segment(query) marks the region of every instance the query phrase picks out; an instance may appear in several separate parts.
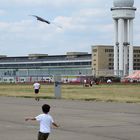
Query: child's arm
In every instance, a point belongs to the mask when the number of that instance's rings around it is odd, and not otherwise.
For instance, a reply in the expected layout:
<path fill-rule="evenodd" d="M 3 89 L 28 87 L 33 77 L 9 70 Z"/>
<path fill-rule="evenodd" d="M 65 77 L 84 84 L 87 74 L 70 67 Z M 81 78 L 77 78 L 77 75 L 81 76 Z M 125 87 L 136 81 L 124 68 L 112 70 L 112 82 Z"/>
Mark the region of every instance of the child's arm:
<path fill-rule="evenodd" d="M 54 122 L 53 123 L 52 122 L 53 126 L 58 127 L 60 126 Z"/>
<path fill-rule="evenodd" d="M 36 118 L 32 117 L 28 117 L 24 119 L 26 120 L 24 121 L 32 120 L 36 120 Z"/>

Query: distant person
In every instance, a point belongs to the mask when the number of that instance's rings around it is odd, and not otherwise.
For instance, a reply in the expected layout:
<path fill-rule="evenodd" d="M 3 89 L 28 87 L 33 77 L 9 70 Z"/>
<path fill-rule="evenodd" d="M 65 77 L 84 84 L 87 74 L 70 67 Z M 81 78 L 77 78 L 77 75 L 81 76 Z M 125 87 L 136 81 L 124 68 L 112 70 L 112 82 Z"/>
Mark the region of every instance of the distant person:
<path fill-rule="evenodd" d="M 107 84 L 111 84 L 112 83 L 111 79 L 108 79 L 107 82 Z"/>
<path fill-rule="evenodd" d="M 87 82 L 86 78 L 85 80 L 84 78 L 83 84 L 84 88 L 86 86 Z"/>
<path fill-rule="evenodd" d="M 99 80 L 97 79 L 95 79 L 95 84 L 98 85 L 99 85 Z"/>
<path fill-rule="evenodd" d="M 33 84 L 33 85 L 35 96 L 36 94 L 35 100 L 39 101 L 39 97 L 37 96 L 41 87 L 40 83 L 36 82 Z"/>
<path fill-rule="evenodd" d="M 90 80 L 90 85 L 92 88 L 93 84 L 93 80 Z"/>
<path fill-rule="evenodd" d="M 50 106 L 48 104 L 44 104 L 42 107 L 42 109 L 43 113 L 35 117 L 29 117 L 25 118 L 25 121 L 31 120 L 35 120 L 40 122 L 40 129 L 38 133 L 38 140 L 47 140 L 49 135 L 51 132 L 51 127 L 52 125 L 56 127 L 58 127 L 58 126 L 54 121 L 52 117 L 49 113 L 50 109 Z"/>

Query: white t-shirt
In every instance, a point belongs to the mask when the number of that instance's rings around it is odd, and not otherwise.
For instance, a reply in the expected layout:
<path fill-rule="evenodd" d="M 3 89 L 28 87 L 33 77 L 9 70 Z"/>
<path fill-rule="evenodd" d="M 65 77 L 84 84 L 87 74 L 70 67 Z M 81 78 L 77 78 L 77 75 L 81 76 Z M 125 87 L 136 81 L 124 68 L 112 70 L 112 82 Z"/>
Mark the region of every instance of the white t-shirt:
<path fill-rule="evenodd" d="M 34 83 L 33 85 L 34 89 L 39 89 L 40 88 L 40 84 L 38 83 Z"/>
<path fill-rule="evenodd" d="M 47 114 L 41 114 L 35 117 L 38 122 L 39 120 L 40 124 L 40 132 L 45 133 L 50 133 L 51 132 L 51 128 L 52 124 L 54 121 L 51 115 Z"/>
<path fill-rule="evenodd" d="M 112 82 L 109 78 L 107 81 L 107 83 L 111 83 Z"/>
<path fill-rule="evenodd" d="M 85 78 L 84 83 L 85 85 L 87 81 L 87 80 Z"/>

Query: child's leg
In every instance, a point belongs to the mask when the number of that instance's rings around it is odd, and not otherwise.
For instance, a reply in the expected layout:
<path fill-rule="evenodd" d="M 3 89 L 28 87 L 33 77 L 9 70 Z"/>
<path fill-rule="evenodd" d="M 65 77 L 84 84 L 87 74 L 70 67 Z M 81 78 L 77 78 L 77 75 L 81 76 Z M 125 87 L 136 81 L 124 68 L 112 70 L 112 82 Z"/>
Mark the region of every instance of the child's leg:
<path fill-rule="evenodd" d="M 40 89 L 35 89 L 35 100 L 38 101 L 40 100 L 38 96 L 39 90 Z"/>
<path fill-rule="evenodd" d="M 38 135 L 38 140 L 47 140 L 47 139 L 49 135 L 49 133 L 43 133 L 39 132 Z"/>
<path fill-rule="evenodd" d="M 41 100 L 40 99 L 40 98 L 36 96 L 35 99 L 37 101 Z"/>

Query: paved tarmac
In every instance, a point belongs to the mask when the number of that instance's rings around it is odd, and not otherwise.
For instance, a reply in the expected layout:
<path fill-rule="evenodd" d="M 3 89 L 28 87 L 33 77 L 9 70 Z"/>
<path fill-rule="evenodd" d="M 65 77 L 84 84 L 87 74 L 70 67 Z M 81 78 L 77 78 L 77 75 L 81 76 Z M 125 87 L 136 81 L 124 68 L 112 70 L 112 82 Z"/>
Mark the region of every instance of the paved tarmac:
<path fill-rule="evenodd" d="M 140 104 L 113 103 L 98 102 L 88 101 L 61 100 L 49 99 L 42 99 L 38 102 L 33 99 L 29 98 L 4 97 L 0 97 L 0 140 L 37 140 L 37 135 L 39 126 L 38 122 L 34 121 L 24 122 L 24 118 L 28 116 L 35 116 L 41 113 L 41 106 L 46 103 L 51 104 L 51 109 L 50 113 L 53 117 L 56 122 L 61 126 L 57 129 L 53 129 L 51 134 L 48 140 L 140 140 Z"/>

